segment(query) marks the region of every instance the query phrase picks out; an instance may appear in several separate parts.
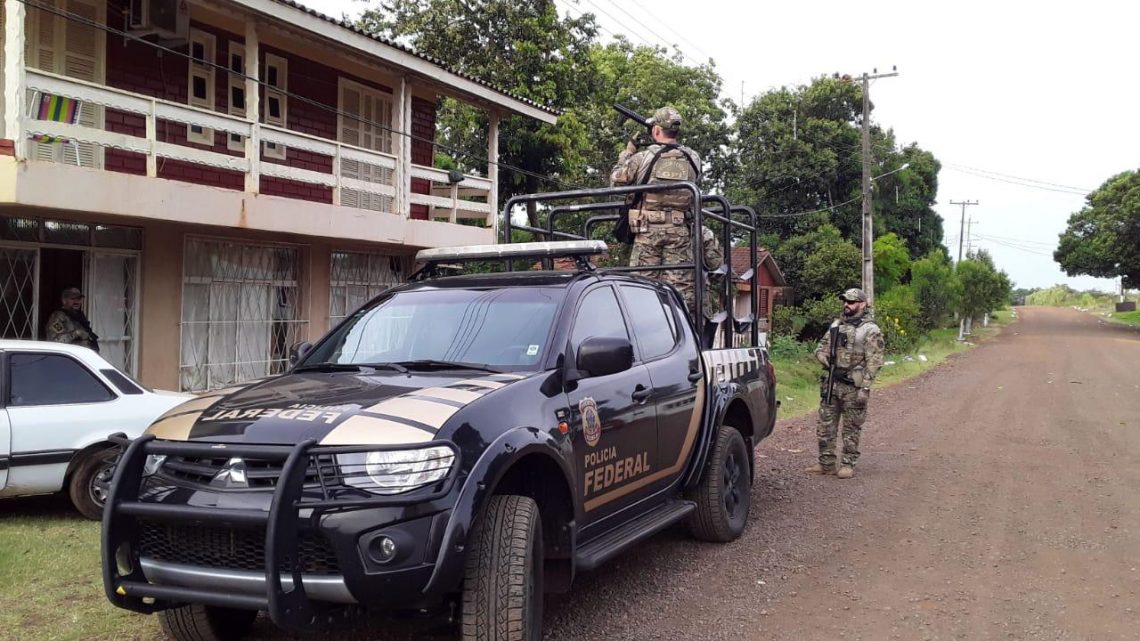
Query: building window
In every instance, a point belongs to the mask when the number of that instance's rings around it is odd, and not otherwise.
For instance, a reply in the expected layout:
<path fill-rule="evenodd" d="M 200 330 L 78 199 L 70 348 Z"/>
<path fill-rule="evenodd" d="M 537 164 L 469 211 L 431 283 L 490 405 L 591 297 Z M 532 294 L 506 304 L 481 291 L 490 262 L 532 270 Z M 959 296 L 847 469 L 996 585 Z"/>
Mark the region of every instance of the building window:
<path fill-rule="evenodd" d="M 188 105 L 213 111 L 215 107 L 215 53 L 216 41 L 213 35 L 197 30 L 191 30 L 189 38 L 189 49 L 190 55 L 188 79 Z M 199 125 L 189 124 L 187 131 L 188 142 L 212 146 L 214 142 L 214 130 Z"/>
<path fill-rule="evenodd" d="M 405 282 L 407 277 L 406 262 L 403 258 L 376 253 L 333 251 L 331 255 L 329 317 L 331 326 L 373 298 L 392 286 Z"/>
<path fill-rule="evenodd" d="M 265 98 L 261 105 L 263 113 L 262 121 L 266 124 L 286 129 L 287 123 L 287 61 L 281 57 L 267 53 L 265 57 L 265 65 L 263 79 L 265 90 Z M 286 159 L 286 148 L 280 144 L 266 141 L 262 143 L 265 157 L 283 160 Z"/>
<path fill-rule="evenodd" d="M 339 87 L 338 140 L 343 143 L 390 156 L 393 151 L 393 96 L 340 77 Z M 343 159 L 341 163 L 341 177 L 380 185 L 395 186 L 393 170 L 379 165 L 356 160 Z M 394 199 L 390 196 L 362 189 L 341 188 L 341 206 L 387 212 L 394 212 Z"/>
<path fill-rule="evenodd" d="M 293 247 L 188 238 L 185 245 L 183 282 L 180 387 L 186 391 L 214 389 L 285 372 L 290 348 L 307 335 L 307 323 L 300 308 L 299 267 L 300 251 Z"/>
<path fill-rule="evenodd" d="M 229 45 L 228 54 L 229 60 L 228 67 L 231 73 L 228 73 L 228 114 L 244 119 L 246 115 L 245 57 L 245 50 L 243 44 L 231 41 Z M 245 137 L 237 133 L 229 132 L 227 136 L 227 149 L 234 151 L 243 152 L 245 148 Z"/>

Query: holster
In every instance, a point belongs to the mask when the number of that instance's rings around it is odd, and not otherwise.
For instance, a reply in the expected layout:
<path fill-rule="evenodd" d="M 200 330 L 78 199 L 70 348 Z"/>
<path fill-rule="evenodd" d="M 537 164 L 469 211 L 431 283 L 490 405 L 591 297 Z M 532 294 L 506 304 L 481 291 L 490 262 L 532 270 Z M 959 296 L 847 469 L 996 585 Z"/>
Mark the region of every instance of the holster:
<path fill-rule="evenodd" d="M 864 376 L 864 371 L 862 367 L 858 367 L 851 370 L 850 373 L 851 382 L 855 387 L 860 388 L 863 386 Z"/>

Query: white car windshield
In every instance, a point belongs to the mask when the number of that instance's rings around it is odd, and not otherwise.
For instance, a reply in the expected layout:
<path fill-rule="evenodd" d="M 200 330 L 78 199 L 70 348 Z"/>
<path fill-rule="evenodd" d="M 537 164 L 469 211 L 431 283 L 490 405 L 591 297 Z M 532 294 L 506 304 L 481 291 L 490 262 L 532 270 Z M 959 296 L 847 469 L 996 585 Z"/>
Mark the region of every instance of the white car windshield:
<path fill-rule="evenodd" d="M 529 288 L 426 290 L 397 293 L 373 307 L 360 310 L 354 314 L 304 360 L 303 367 L 308 368 L 324 364 L 433 364 L 461 363 L 499 369 L 534 368 L 543 358 L 555 314 L 562 295 L 562 289 Z"/>

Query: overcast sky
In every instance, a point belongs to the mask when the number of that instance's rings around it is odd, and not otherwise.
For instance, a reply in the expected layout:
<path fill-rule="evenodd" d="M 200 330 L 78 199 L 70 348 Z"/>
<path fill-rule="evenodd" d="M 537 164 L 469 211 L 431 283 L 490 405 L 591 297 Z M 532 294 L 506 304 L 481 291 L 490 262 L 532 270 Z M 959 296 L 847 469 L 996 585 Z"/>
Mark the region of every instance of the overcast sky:
<path fill-rule="evenodd" d="M 742 88 L 746 100 L 771 88 L 806 84 L 815 76 L 837 72 L 853 75 L 897 67 L 900 76 L 876 81 L 871 88 L 875 122 L 894 129 L 900 145 L 915 142 L 943 162 L 936 210 L 943 216 L 946 242 L 957 257 L 961 209 L 948 201 L 977 200 L 966 212 L 973 220 L 972 246 L 986 248 L 1019 287 L 1041 287 L 1063 282 L 1077 288 L 1115 289 L 1113 280 L 1064 276 L 1051 254 L 1070 214 L 1082 207 L 1085 194 L 1119 171 L 1140 169 L 1140 54 L 1137 49 L 1140 3 L 1100 0 L 1060 3 L 1018 1 L 888 2 L 730 2 L 726 0 L 556 0 L 563 12 L 596 14 L 605 39 L 620 32 L 636 43 L 677 44 L 692 64 L 712 58 L 725 81 L 724 94 L 739 101 Z M 358 14 L 365 5 L 353 0 L 301 0 L 306 4 L 331 15 Z"/>

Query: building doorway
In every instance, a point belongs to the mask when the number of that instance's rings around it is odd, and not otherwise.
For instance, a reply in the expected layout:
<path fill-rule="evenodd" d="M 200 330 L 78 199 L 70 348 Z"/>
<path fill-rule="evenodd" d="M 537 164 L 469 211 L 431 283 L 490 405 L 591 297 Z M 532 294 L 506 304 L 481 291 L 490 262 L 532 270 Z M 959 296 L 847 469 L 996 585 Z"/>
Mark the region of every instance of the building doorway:
<path fill-rule="evenodd" d="M 86 296 L 84 309 L 99 340 L 100 354 L 114 366 L 132 375 L 137 372 L 138 269 L 141 245 L 141 230 L 127 227 L 21 218 L 0 217 L 0 339 L 45 340 L 45 326 L 52 312 L 60 308 L 60 294 L 66 287 L 79 287 Z"/>

